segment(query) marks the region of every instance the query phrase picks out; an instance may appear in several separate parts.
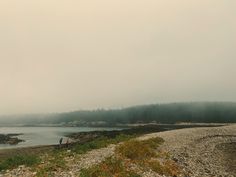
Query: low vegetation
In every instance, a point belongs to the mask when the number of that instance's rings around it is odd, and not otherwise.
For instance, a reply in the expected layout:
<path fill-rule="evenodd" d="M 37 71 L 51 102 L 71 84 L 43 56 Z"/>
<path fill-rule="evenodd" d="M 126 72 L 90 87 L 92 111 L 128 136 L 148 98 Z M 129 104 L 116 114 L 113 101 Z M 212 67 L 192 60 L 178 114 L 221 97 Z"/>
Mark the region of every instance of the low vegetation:
<path fill-rule="evenodd" d="M 125 159 L 129 159 L 133 163 L 140 167 L 142 169 L 150 169 L 155 172 L 162 175 L 167 175 L 174 176 L 178 174 L 179 170 L 175 163 L 170 160 L 168 160 L 168 158 L 167 154 L 159 153 L 157 151 L 157 147 L 164 142 L 164 140 L 158 137 L 157 138 L 153 138 L 146 140 L 141 141 L 135 140 L 128 141 L 119 146 L 116 150 L 116 151 L 119 155 Z M 159 159 L 160 158 L 163 160 L 159 161 Z"/>
<path fill-rule="evenodd" d="M 83 154 L 91 150 L 96 149 L 102 148 L 107 146 L 110 144 L 115 144 L 124 141 L 129 140 L 129 139 L 134 137 L 135 136 L 126 135 L 120 134 L 122 135 L 119 135 L 114 138 L 102 137 L 98 138 L 86 143 L 82 144 L 76 144 L 70 148 L 67 148 L 57 149 L 52 152 L 41 157 L 43 163 L 42 163 L 32 170 L 37 172 L 37 176 L 39 177 L 44 176 L 53 176 L 54 171 L 64 171 L 68 169 L 66 168 L 69 168 L 66 163 L 65 158 L 68 156 L 73 156 L 76 154 Z"/>
<path fill-rule="evenodd" d="M 120 142 L 126 141 L 130 139 L 135 137 L 137 135 L 128 135 L 120 134 L 122 135 L 117 135 L 115 138 L 101 137 L 98 138 L 89 142 L 82 144 L 75 144 L 77 145 L 73 146 L 72 151 L 78 153 L 78 154 L 82 154 L 94 149 L 97 149 L 105 147 L 109 145 L 110 144 L 116 144 Z"/>
<path fill-rule="evenodd" d="M 120 155 L 133 161 L 142 161 L 149 158 L 156 157 L 157 155 L 156 151 L 155 150 L 159 145 L 163 143 L 163 139 L 159 138 L 150 138 L 152 139 L 144 140 L 145 141 L 132 140 L 125 142 L 116 149 L 117 153 L 121 154 Z"/>
<path fill-rule="evenodd" d="M 158 173 L 158 174 L 170 176 L 178 176 L 179 172 L 180 174 L 180 170 L 179 168 L 173 161 L 169 160 L 165 160 L 164 162 L 160 163 L 157 159 L 153 160 L 148 159 L 144 166 L 145 167 L 147 167 L 153 170 L 153 171 Z"/>
<path fill-rule="evenodd" d="M 40 162 L 40 158 L 38 156 L 34 155 L 17 155 L 12 157 L 11 157 L 4 160 L 0 162 L 0 171 L 8 169 L 12 169 L 18 167 L 19 165 L 32 166 L 38 164 Z"/>
<path fill-rule="evenodd" d="M 179 169 L 173 161 L 171 161 L 166 153 L 159 153 L 157 149 L 159 145 L 161 145 L 164 141 L 163 139 L 156 137 L 158 138 L 153 138 L 146 140 L 141 141 L 137 140 L 130 140 L 123 143 L 117 147 L 115 152 L 115 156 L 108 158 L 103 162 L 99 164 L 87 169 L 83 169 L 81 172 L 81 177 L 110 177 L 114 176 L 119 177 L 138 177 L 143 172 L 151 170 L 152 171 L 162 175 L 172 176 L 176 176 L 180 173 Z M 139 174 L 135 173 L 134 171 L 139 171 Z"/>
<path fill-rule="evenodd" d="M 53 176 L 53 172 L 60 170 L 66 170 L 67 168 L 66 161 L 64 159 L 66 156 L 67 155 L 65 151 L 63 150 L 57 150 L 52 153 L 48 155 L 48 154 L 45 155 L 41 157 L 42 159 L 42 163 L 33 169 L 33 171 L 36 171 L 38 177 L 47 176 Z"/>
<path fill-rule="evenodd" d="M 126 165 L 123 160 L 115 157 L 110 157 L 98 165 L 94 166 L 91 168 L 87 169 L 83 169 L 80 174 L 80 177 L 142 177 L 133 171 L 128 169 L 127 169 Z"/>
<path fill-rule="evenodd" d="M 12 169 L 17 167 L 20 165 L 30 166 L 32 171 L 39 177 L 44 176 L 54 176 L 55 172 L 60 171 L 67 171 L 69 168 L 66 161 L 66 157 L 71 156 L 75 157 L 79 154 L 83 154 L 91 150 L 106 147 L 111 144 L 115 144 L 123 142 L 116 147 L 114 156 L 107 158 L 101 163 L 87 169 L 83 169 L 80 173 L 80 177 L 139 177 L 144 171 L 150 170 L 159 174 L 164 175 L 170 176 L 174 176 L 179 174 L 179 169 L 174 162 L 170 160 L 167 154 L 159 152 L 158 147 L 165 141 L 158 137 L 140 141 L 136 139 L 133 139 L 136 135 L 125 135 L 121 134 L 113 138 L 105 137 L 100 137 L 88 142 L 81 144 L 76 144 L 68 148 L 64 148 L 56 149 L 49 153 L 38 155 L 29 155 L 19 156 L 19 155 L 3 160 L 0 164 L 0 171 L 8 169 Z"/>

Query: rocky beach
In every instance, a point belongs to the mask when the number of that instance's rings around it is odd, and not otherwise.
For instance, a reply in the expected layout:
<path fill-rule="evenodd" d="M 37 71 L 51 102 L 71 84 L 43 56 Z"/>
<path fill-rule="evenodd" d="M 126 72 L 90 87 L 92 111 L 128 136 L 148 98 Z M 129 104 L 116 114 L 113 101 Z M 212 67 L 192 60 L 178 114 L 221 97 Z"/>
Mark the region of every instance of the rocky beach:
<path fill-rule="evenodd" d="M 171 157 L 189 176 L 198 177 L 223 176 L 232 177 L 236 176 L 236 168 L 235 164 L 236 158 L 236 125 L 229 125 L 229 126 L 206 128 L 193 128 L 177 130 L 170 131 L 151 134 L 141 137 L 141 139 L 147 139 L 158 136 L 164 138 L 165 142 L 161 148 L 169 153 L 170 153 Z"/>
<path fill-rule="evenodd" d="M 159 154 L 161 152 L 167 154 L 169 159 L 181 170 L 176 176 L 203 177 L 222 176 L 232 177 L 236 176 L 235 165 L 236 158 L 235 154 L 236 144 L 236 124 L 229 125 L 218 127 L 201 127 L 189 128 L 146 134 L 135 139 L 139 141 L 142 141 L 158 137 L 163 139 L 164 143 L 159 146 L 156 150 Z M 106 147 L 92 150 L 84 154 L 74 154 L 68 149 L 63 157 L 67 168 L 63 169 L 61 168 L 55 169 L 51 172 L 51 176 L 60 176 L 69 177 L 80 176 L 82 169 L 86 168 L 86 169 L 103 162 L 107 158 L 112 157 L 116 155 L 116 148 L 121 144 L 112 144 Z M 22 177 L 41 176 L 40 175 L 35 168 L 27 167 L 23 165 L 17 168 L 3 172 L 1 176 L 7 177 L 22 176 Z M 141 176 L 149 177 L 172 176 L 158 173 L 149 169 L 143 169 L 141 170 L 133 164 L 131 167 L 136 170 L 136 173 Z M 41 166 L 48 162 L 47 155 L 44 155 Z M 158 157 L 158 160 L 165 160 Z"/>

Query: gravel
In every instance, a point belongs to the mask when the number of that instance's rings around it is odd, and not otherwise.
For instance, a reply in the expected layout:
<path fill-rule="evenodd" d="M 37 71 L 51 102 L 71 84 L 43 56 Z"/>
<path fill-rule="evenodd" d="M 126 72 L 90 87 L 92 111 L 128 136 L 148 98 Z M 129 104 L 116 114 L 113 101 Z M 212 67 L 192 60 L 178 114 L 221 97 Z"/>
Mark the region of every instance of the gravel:
<path fill-rule="evenodd" d="M 142 140 L 157 137 L 161 137 L 165 140 L 164 144 L 159 149 L 169 153 L 171 158 L 181 167 L 187 176 L 196 177 L 210 177 L 214 176 L 221 177 L 236 177 L 235 167 L 236 153 L 235 151 L 236 147 L 236 124 L 221 127 L 195 128 L 191 128 L 148 134 L 137 139 Z M 83 155 L 69 156 L 65 159 L 69 168 L 68 170 L 64 171 L 59 170 L 54 172 L 54 176 L 61 177 L 73 177 L 78 176 L 81 169 L 90 167 L 103 161 L 104 159 L 113 155 L 116 145 L 112 145 L 97 150 L 93 150 Z M 31 168 L 21 166 L 13 170 L 8 171 L 0 176 L 9 177 L 21 176 L 26 177 L 34 176 L 37 174 L 29 169 Z M 160 175 L 156 174 L 151 171 L 141 174 L 145 177 L 155 177 Z"/>
<path fill-rule="evenodd" d="M 176 161 L 189 176 L 194 177 L 210 177 L 214 176 L 225 177 L 236 177 L 235 167 L 234 163 L 227 163 L 229 160 L 228 156 L 232 162 L 235 162 L 236 158 L 236 124 L 232 125 L 220 127 L 208 128 L 195 128 L 176 130 L 164 132 L 150 134 L 142 137 L 139 139 L 146 139 L 154 137 L 161 137 L 166 141 L 161 148 L 166 151 L 170 154 L 172 159 Z M 226 147 L 230 145 L 232 150 Z"/>

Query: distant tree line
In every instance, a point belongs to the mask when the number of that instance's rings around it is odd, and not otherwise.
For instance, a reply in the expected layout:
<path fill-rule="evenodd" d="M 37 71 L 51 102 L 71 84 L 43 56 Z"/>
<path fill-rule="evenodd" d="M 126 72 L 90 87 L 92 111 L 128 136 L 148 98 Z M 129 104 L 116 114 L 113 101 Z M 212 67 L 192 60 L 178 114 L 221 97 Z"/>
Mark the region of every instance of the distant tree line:
<path fill-rule="evenodd" d="M 169 104 L 165 104 L 145 105 L 116 110 L 106 110 L 84 111 L 79 111 L 67 113 L 59 114 L 55 121 L 64 122 L 70 122 L 78 120 L 90 122 L 95 121 L 104 121 L 110 124 L 114 124 L 121 123 L 119 124 L 132 123 L 139 123 L 137 122 L 147 123 L 155 121 L 155 122 L 164 123 L 190 122 L 213 123 L 227 123 L 236 122 L 236 103 L 173 103 Z"/>
<path fill-rule="evenodd" d="M 63 113 L 46 114 L 34 115 L 23 115 L 21 119 L 17 118 L 12 119 L 15 123 L 36 124 L 55 124 L 76 122 L 80 124 L 80 123 L 84 122 L 88 123 L 95 122 L 104 122 L 108 125 L 143 123 L 157 122 L 158 123 L 173 123 L 184 122 L 207 123 L 236 123 L 236 103 L 226 102 L 215 102 L 217 103 L 209 102 L 202 103 L 196 102 L 191 103 L 177 103 L 161 104 L 145 105 L 126 108 L 123 109 L 105 110 L 104 109 L 91 111 L 78 111 Z"/>

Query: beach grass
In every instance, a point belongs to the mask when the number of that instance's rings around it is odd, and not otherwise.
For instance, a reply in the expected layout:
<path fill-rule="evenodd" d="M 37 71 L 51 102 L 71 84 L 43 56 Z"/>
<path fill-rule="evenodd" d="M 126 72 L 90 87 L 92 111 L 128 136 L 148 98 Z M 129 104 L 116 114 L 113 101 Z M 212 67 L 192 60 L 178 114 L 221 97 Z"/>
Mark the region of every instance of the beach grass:
<path fill-rule="evenodd" d="M 89 142 L 82 144 L 77 144 L 72 147 L 72 151 L 77 153 L 79 154 L 83 154 L 91 150 L 96 149 L 102 148 L 106 147 L 111 144 L 116 144 L 120 142 L 126 141 L 132 138 L 136 137 L 136 135 L 129 135 L 121 134 L 119 135 L 118 135 L 114 138 L 109 138 L 104 136 L 102 137 L 97 138 Z"/>
<path fill-rule="evenodd" d="M 0 171 L 8 169 L 12 169 L 17 167 L 21 165 L 30 166 L 36 165 L 36 164 L 40 163 L 40 158 L 36 155 L 15 155 L 15 156 L 7 158 L 0 162 Z"/>

